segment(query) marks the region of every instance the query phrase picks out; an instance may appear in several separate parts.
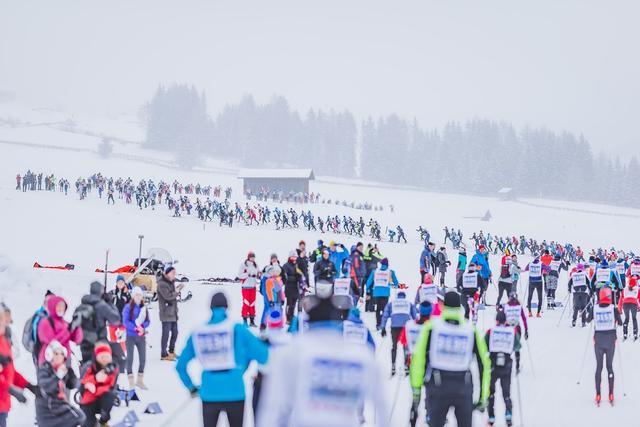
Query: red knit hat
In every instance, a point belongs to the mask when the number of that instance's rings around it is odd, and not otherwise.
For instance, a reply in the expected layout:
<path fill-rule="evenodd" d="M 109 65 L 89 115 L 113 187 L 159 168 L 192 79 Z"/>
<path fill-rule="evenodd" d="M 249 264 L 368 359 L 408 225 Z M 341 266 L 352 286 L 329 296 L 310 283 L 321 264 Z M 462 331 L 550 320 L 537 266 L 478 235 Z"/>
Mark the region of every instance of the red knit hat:
<path fill-rule="evenodd" d="M 112 355 L 112 351 L 110 345 L 107 343 L 97 343 L 94 350 L 95 355 L 97 356 L 101 353 L 106 352 Z"/>

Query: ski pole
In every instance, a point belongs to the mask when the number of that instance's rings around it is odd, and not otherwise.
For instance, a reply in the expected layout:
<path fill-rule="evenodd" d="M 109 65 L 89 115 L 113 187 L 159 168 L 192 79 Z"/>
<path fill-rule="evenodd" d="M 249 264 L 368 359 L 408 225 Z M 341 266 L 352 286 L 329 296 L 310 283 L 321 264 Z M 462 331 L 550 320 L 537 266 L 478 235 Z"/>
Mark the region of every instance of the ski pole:
<path fill-rule="evenodd" d="M 569 298 L 572 294 L 570 293 L 568 293 L 563 303 L 564 305 L 563 310 L 561 314 L 560 318 L 556 326 L 558 327 L 560 324 L 565 313 L 567 306 L 567 305 Z"/>
<path fill-rule="evenodd" d="M 530 348 L 529 342 L 530 341 L 526 340 L 527 352 L 529 356 L 532 372 L 534 378 L 536 377 L 535 372 L 533 361 L 533 359 Z"/>
<path fill-rule="evenodd" d="M 180 414 L 189 406 L 191 402 L 195 400 L 194 398 L 195 397 L 190 395 L 188 399 L 189 400 L 186 400 L 177 407 L 160 426 L 161 427 L 167 427 L 173 424 L 173 423 Z"/>
<path fill-rule="evenodd" d="M 521 390 L 520 385 L 519 376 L 516 372 L 516 382 L 518 401 L 518 409 L 520 421 L 520 426 L 522 427 L 524 426 L 523 417 L 523 411 L 521 395 Z"/>
<path fill-rule="evenodd" d="M 626 397 L 626 393 L 624 381 L 623 362 L 622 357 L 623 359 L 622 352 L 622 346 L 620 343 L 618 353 L 618 361 L 620 366 L 621 382 L 623 394 L 624 397 Z"/>
<path fill-rule="evenodd" d="M 584 368 L 584 366 L 586 359 L 587 352 L 589 345 L 592 329 L 593 331 L 593 326 L 592 324 L 592 328 L 589 329 L 589 332 L 587 336 L 586 344 L 581 363 L 580 367 L 579 376 L 577 383 L 579 385 L 580 385 L 582 373 Z"/>
<path fill-rule="evenodd" d="M 403 379 L 403 376 L 400 374 L 398 374 L 397 386 L 396 387 L 394 398 L 393 400 L 389 418 L 389 425 L 392 425 L 392 422 L 393 416 L 398 399 L 400 387 Z"/>

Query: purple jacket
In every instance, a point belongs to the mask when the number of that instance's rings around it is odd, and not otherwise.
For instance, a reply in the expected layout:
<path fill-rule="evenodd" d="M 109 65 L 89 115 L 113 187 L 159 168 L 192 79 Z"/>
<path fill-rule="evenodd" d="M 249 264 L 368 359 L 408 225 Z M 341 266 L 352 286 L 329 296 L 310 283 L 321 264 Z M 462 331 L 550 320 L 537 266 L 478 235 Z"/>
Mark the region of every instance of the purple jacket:
<path fill-rule="evenodd" d="M 138 336 L 136 329 L 136 320 L 140 314 L 141 306 L 136 304 L 132 300 L 130 303 L 125 305 L 123 309 L 122 316 L 123 323 L 126 329 L 127 336 Z M 146 331 L 150 323 L 149 316 L 147 311 L 145 318 L 141 325 Z M 131 319 L 130 312 L 130 307 L 132 304 L 134 306 L 133 319 Z"/>
<path fill-rule="evenodd" d="M 68 306 L 65 300 L 58 296 L 51 296 L 48 301 L 47 306 L 50 318 L 43 317 L 39 322 L 37 334 L 42 347 L 38 356 L 38 365 L 42 365 L 45 361 L 45 351 L 49 343 L 54 340 L 58 341 L 66 348 L 69 355 L 71 354 L 70 343 L 72 341 L 77 344 L 81 342 L 83 337 L 81 328 L 77 327 L 70 333 L 68 323 L 56 314 L 55 309 L 56 305 L 60 302 L 64 302 L 65 306 Z"/>

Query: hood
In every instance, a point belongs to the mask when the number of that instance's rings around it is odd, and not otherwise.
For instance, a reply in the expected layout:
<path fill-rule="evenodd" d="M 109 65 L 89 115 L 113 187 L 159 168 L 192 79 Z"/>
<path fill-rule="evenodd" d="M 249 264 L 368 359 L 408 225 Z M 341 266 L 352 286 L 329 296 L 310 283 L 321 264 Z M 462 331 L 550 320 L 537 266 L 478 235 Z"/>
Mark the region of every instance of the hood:
<path fill-rule="evenodd" d="M 388 265 L 386 265 L 380 264 L 380 270 L 385 271 L 387 271 L 389 269 Z"/>
<path fill-rule="evenodd" d="M 103 293 L 103 287 L 102 283 L 95 281 L 90 284 L 90 294 L 93 295 L 101 296 Z"/>
<path fill-rule="evenodd" d="M 55 306 L 60 302 L 64 302 L 65 306 L 65 313 L 68 308 L 68 304 L 62 297 L 55 295 L 50 297 L 47 303 L 47 310 L 49 314 L 49 316 L 55 320 L 61 319 L 56 313 Z"/>
<path fill-rule="evenodd" d="M 102 294 L 98 295 L 90 294 L 86 295 L 84 295 L 81 299 L 81 303 L 85 304 L 94 305 L 98 303 L 98 302 L 102 300 Z"/>

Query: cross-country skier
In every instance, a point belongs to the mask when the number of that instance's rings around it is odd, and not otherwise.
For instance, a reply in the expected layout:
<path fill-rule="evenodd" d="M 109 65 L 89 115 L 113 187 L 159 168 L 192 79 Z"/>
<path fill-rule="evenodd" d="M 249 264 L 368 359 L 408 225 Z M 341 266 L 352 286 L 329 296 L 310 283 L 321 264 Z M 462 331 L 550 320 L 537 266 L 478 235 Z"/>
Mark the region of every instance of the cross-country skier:
<path fill-rule="evenodd" d="M 471 427 L 473 408 L 483 410 L 486 406 L 489 390 L 489 384 L 491 373 L 491 365 L 488 355 L 486 343 L 474 326 L 466 322 L 461 313 L 460 295 L 456 292 L 450 291 L 445 294 L 443 314 L 438 318 L 428 322 L 421 333 L 412 356 L 410 372 L 410 380 L 413 391 L 413 400 L 412 411 L 417 413 L 421 396 L 421 389 L 424 384 L 426 391 L 426 399 L 428 409 L 427 422 L 430 427 L 443 427 L 450 408 L 454 407 L 458 427 Z M 473 405 L 473 384 L 470 367 L 475 355 L 480 375 L 480 391 L 479 400 Z"/>
<path fill-rule="evenodd" d="M 549 271 L 546 277 L 547 308 L 551 310 L 555 308 L 555 295 L 558 285 L 559 274 L 563 270 L 568 271 L 568 266 L 561 258 L 560 254 L 555 254 L 553 260 L 549 264 Z"/>
<path fill-rule="evenodd" d="M 227 318 L 227 300 L 223 292 L 217 292 L 211 299 L 210 307 L 212 315 L 208 323 L 193 332 L 188 339 L 176 365 L 176 369 L 183 384 L 194 397 L 199 396 L 202 401 L 203 425 L 207 427 L 215 427 L 222 412 L 226 413 L 230 427 L 242 427 L 244 418 L 245 388 L 243 376 L 252 360 L 262 364 L 267 363 L 268 351 L 267 346 L 251 333 L 244 325 L 235 323 Z M 202 367 L 201 382 L 199 386 L 195 384 L 188 372 L 188 365 L 195 357 Z"/>
<path fill-rule="evenodd" d="M 410 371 L 411 355 L 414 352 L 417 341 L 425 323 L 431 318 L 434 313 L 434 307 L 438 304 L 433 304 L 427 300 L 418 305 L 418 317 L 412 321 L 408 321 L 401 330 L 398 340 L 403 347 L 405 355 L 405 375 L 409 375 Z"/>
<path fill-rule="evenodd" d="M 627 281 L 627 283 L 621 294 L 619 305 L 619 312 L 624 313 L 623 336 L 624 341 L 628 338 L 628 327 L 629 321 L 631 318 L 633 325 L 633 333 L 634 341 L 638 339 L 638 330 L 637 313 L 640 302 L 638 295 L 638 281 L 640 277 L 639 275 L 632 275 Z"/>
<path fill-rule="evenodd" d="M 533 296 L 533 292 L 536 291 L 538 295 L 537 316 L 541 318 L 543 282 L 543 265 L 539 257 L 535 257 L 533 261 L 526 266 L 525 271 L 529 271 L 529 289 L 527 306 L 529 317 L 533 317 L 531 307 L 532 309 L 531 303 Z"/>
<path fill-rule="evenodd" d="M 471 306 L 470 308 L 470 300 L 473 300 L 477 291 L 481 292 L 484 281 L 476 270 L 476 264 L 470 261 L 467 272 L 463 274 L 457 284 L 457 288 L 460 293 L 460 297 L 464 308 L 464 317 L 468 320 L 470 317 Z"/>
<path fill-rule="evenodd" d="M 514 327 L 518 340 L 515 347 L 516 365 L 516 373 L 520 373 L 520 338 L 522 335 L 522 327 L 524 327 L 524 334 L 525 340 L 528 340 L 529 335 L 527 319 L 523 309 L 515 293 L 512 293 L 509 298 L 508 302 L 502 307 L 502 311 L 505 313 L 506 321 L 509 326 Z"/>
<path fill-rule="evenodd" d="M 397 346 L 400 334 L 407 322 L 417 317 L 417 312 L 414 304 L 406 299 L 406 293 L 400 290 L 397 294 L 397 298 L 387 303 L 382 318 L 380 326 L 381 334 L 383 338 L 386 336 L 386 324 L 389 319 L 391 320 L 391 338 L 392 342 L 391 355 L 391 376 L 395 375 L 396 371 L 396 364 Z"/>
<path fill-rule="evenodd" d="M 613 406 L 614 396 L 614 380 L 613 361 L 617 336 L 616 327 L 622 324 L 620 314 L 613 302 L 612 290 L 607 287 L 603 287 L 599 292 L 599 298 L 598 303 L 588 317 L 588 322 L 594 321 L 594 345 L 596 361 L 595 381 L 596 395 L 595 399 L 598 406 L 601 400 L 601 377 L 603 366 L 603 360 L 606 356 L 606 366 L 608 375 L 609 395 L 609 401 Z"/>
<path fill-rule="evenodd" d="M 303 306 L 308 316 L 308 330 L 294 337 L 290 345 L 269 363 L 273 373 L 265 379 L 256 425 L 260 427 L 277 426 L 313 426 L 358 427 L 362 422 L 360 410 L 366 400 L 371 400 L 376 412 L 375 425 L 379 427 L 387 426 L 389 421 L 382 380 L 372 351 L 363 351 L 363 346 L 344 339 L 338 313 L 330 298 L 323 298 L 313 295 L 305 298 Z"/>
<path fill-rule="evenodd" d="M 590 304 L 588 279 L 584 264 L 578 263 L 574 269 L 570 272 L 568 286 L 568 292 L 573 294 L 573 307 L 572 326 L 575 327 L 578 315 L 581 315 L 582 324 L 583 328 L 586 324 L 588 305 Z"/>
<path fill-rule="evenodd" d="M 375 304 L 376 320 L 376 329 L 380 330 L 381 321 L 382 317 L 382 313 L 388 302 L 390 295 L 390 285 L 397 289 L 398 285 L 398 281 L 396 277 L 395 271 L 389 268 L 389 262 L 387 258 L 384 258 L 380 263 L 380 267 L 370 273 L 366 283 L 366 289 L 368 290 L 373 289 L 372 293 Z"/>
<path fill-rule="evenodd" d="M 512 426 L 512 410 L 511 391 L 512 359 L 511 355 L 519 343 L 519 338 L 514 327 L 507 324 L 507 319 L 504 311 L 498 311 L 496 315 L 496 326 L 488 330 L 485 336 L 485 340 L 489 350 L 489 355 L 491 362 L 491 366 L 490 393 L 488 403 L 488 424 L 492 427 L 495 423 L 495 414 L 494 409 L 496 388 L 496 384 L 499 380 L 505 405 L 505 419 L 508 426 Z"/>
<path fill-rule="evenodd" d="M 245 326 L 248 318 L 250 322 L 250 326 L 254 327 L 256 326 L 255 321 L 256 312 L 255 308 L 256 296 L 256 287 L 261 274 L 255 259 L 255 252 L 249 252 L 245 261 L 241 264 L 238 275 L 241 283 L 243 303 L 242 306 L 241 313 Z"/>

